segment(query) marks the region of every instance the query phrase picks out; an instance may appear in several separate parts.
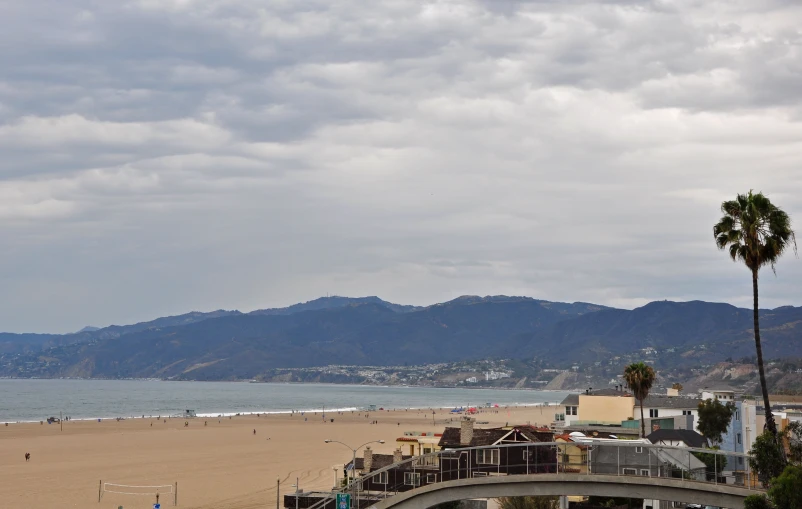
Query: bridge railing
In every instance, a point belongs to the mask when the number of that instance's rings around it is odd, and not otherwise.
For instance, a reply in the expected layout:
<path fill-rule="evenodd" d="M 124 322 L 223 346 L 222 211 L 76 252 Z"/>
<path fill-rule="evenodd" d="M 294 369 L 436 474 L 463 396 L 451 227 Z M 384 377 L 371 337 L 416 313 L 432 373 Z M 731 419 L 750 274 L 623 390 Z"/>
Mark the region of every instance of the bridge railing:
<path fill-rule="evenodd" d="M 673 478 L 704 483 L 729 485 L 758 490 L 763 488 L 750 468 L 747 454 L 722 451 L 650 444 L 632 440 L 601 440 L 588 438 L 570 442 L 526 443 L 511 443 L 444 450 L 412 457 L 391 465 L 365 473 L 311 505 L 307 509 L 335 509 L 334 497 L 339 493 L 351 493 L 353 508 L 360 509 L 367 508 L 382 499 L 423 486 L 451 480 L 482 477 L 539 474 L 640 476 L 645 477 Z"/>

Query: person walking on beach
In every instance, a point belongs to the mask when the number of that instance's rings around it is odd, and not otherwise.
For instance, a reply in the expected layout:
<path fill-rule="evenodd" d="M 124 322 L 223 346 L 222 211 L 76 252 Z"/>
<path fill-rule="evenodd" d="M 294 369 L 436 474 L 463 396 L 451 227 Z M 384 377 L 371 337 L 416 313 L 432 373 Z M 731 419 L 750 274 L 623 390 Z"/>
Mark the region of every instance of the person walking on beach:
<path fill-rule="evenodd" d="M 31 454 L 28 452 L 26 452 L 25 455 L 25 461 L 28 462 L 30 460 Z"/>
<path fill-rule="evenodd" d="M 253 435 L 256 435 L 256 431 L 257 430 L 253 429 Z"/>

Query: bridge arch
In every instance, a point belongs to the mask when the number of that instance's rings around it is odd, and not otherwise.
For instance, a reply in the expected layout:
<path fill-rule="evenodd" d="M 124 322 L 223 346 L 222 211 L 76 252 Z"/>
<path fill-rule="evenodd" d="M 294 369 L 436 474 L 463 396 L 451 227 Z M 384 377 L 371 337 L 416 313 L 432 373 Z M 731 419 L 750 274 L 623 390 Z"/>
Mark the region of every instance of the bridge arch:
<path fill-rule="evenodd" d="M 371 509 L 425 509 L 446 502 L 476 498 L 492 498 L 508 496 L 564 495 L 589 495 L 683 501 L 733 509 L 743 509 L 745 497 L 756 492 L 745 488 L 676 479 L 660 478 L 628 477 L 600 475 L 532 474 L 523 475 L 461 479 L 432 484 L 401 493 L 376 503 Z"/>

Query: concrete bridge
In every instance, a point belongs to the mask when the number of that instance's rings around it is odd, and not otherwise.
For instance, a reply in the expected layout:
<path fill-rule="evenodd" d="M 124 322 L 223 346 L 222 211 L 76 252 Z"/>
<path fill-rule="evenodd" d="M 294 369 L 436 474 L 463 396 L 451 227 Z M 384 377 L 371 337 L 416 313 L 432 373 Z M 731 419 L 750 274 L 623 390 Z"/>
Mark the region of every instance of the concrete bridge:
<path fill-rule="evenodd" d="M 744 498 L 756 491 L 740 487 L 679 479 L 605 475 L 560 474 L 537 474 L 461 479 L 432 484 L 401 493 L 381 501 L 372 506 L 376 509 L 424 509 L 446 502 L 476 498 L 490 498 L 516 496 L 538 496 L 542 495 L 559 496 L 567 494 L 586 496 L 595 495 L 599 496 L 681 501 L 734 509 L 744 509 Z"/>
<path fill-rule="evenodd" d="M 469 499 L 526 496 L 601 496 L 690 503 L 737 509 L 743 509 L 746 496 L 761 492 L 756 478 L 750 470 L 747 454 L 653 444 L 645 440 L 621 440 L 575 437 L 573 442 L 499 442 L 485 446 L 452 448 L 401 460 L 400 450 L 393 458 L 397 461 L 381 468 L 370 468 L 374 458 L 367 453 L 362 465 L 368 465 L 357 479 L 338 491 L 351 493 L 354 509 L 424 509 L 446 502 Z M 314 500 L 305 500 L 300 509 L 334 509 L 333 492 L 317 493 Z M 704 463 L 698 458 L 715 456 L 715 461 Z"/>

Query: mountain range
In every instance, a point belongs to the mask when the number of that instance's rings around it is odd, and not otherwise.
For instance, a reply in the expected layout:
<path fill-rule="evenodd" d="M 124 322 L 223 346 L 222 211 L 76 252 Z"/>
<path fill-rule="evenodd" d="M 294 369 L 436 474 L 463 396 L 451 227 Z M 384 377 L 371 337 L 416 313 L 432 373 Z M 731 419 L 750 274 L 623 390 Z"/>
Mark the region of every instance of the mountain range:
<path fill-rule="evenodd" d="M 284 308 L 258 310 L 248 313 L 220 310 L 207 313 L 196 312 L 129 325 L 86 329 L 69 335 L 0 333 L 0 376 L 89 377 L 117 378 L 146 377 L 210 380 L 248 379 L 258 377 L 268 369 L 336 365 L 364 365 L 381 366 L 426 364 L 490 358 L 541 359 L 560 366 L 624 357 L 651 356 L 656 365 L 668 367 L 691 362 L 698 364 L 754 355 L 751 310 L 720 303 L 656 301 L 630 311 L 586 303 L 559 303 L 523 297 L 494 296 L 488 297 L 464 296 L 448 302 L 422 307 L 397 305 L 375 297 L 354 298 L 326 297 Z M 802 356 L 802 307 L 787 306 L 760 312 L 765 357 Z"/>

